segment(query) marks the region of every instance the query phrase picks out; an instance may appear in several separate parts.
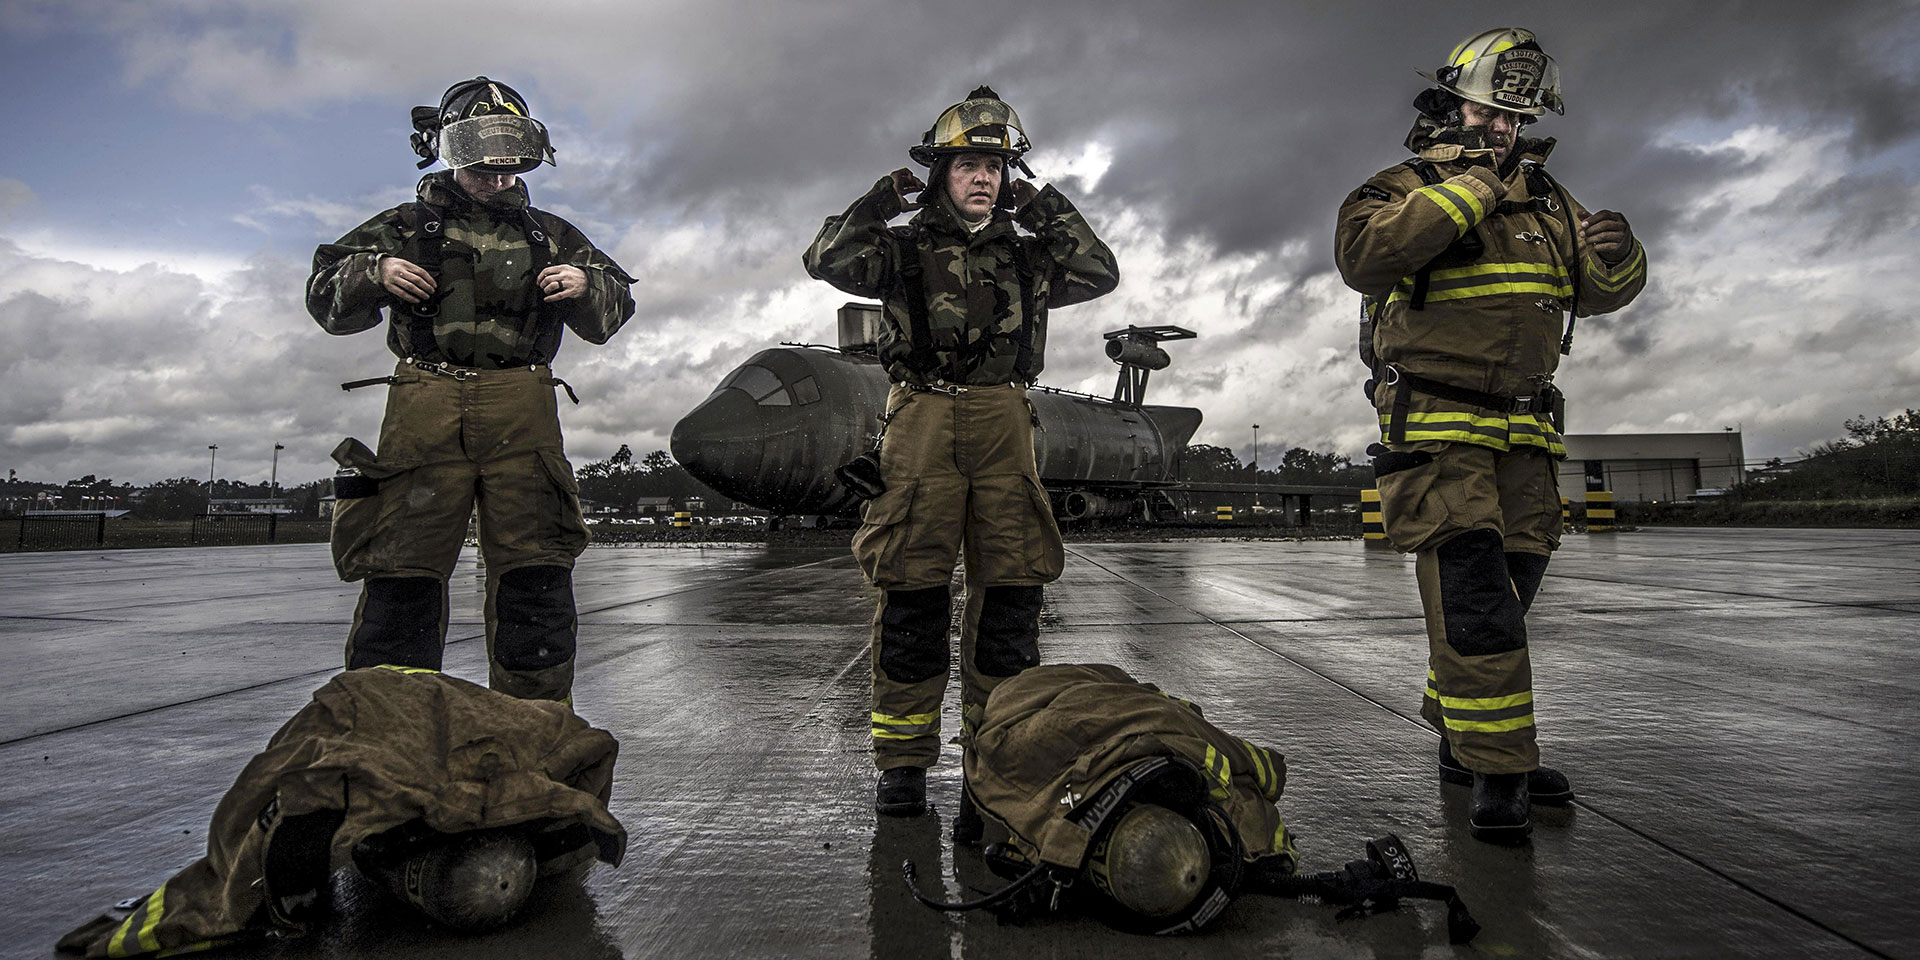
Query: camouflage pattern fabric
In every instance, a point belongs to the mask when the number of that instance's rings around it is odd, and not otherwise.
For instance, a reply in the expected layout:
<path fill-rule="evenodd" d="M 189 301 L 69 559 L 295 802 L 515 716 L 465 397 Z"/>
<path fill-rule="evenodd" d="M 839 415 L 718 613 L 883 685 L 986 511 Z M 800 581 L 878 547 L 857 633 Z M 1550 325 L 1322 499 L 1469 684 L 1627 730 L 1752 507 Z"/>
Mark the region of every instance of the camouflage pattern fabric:
<path fill-rule="evenodd" d="M 890 178 L 883 178 L 844 213 L 828 218 L 802 259 L 809 274 L 855 296 L 883 300 L 888 323 L 880 335 L 879 354 L 894 381 L 923 385 L 934 380 L 977 385 L 1034 381 L 1043 368 L 1047 309 L 1088 301 L 1112 291 L 1119 281 L 1113 254 L 1063 195 L 1049 184 L 1014 217 L 997 208 L 990 223 L 975 234 L 962 222 L 943 186 L 929 187 L 926 206 L 906 227 L 887 226 L 903 210 Z M 907 256 L 920 259 L 936 363 L 934 369 L 915 370 L 908 361 L 912 324 L 899 269 Z M 1014 249 L 1018 244 L 1034 274 L 1031 362 L 1019 368 L 1017 336 L 1022 326 L 1023 305 Z M 1015 223 L 1033 235 L 1019 235 Z"/>
<path fill-rule="evenodd" d="M 545 303 L 533 285 L 535 259 L 521 215 L 530 201 L 523 180 L 483 204 L 458 187 L 450 170 L 424 176 L 416 188 L 419 199 L 445 216 L 441 271 L 435 276 L 437 315 L 417 319 L 405 303 L 390 295 L 378 282 L 379 259 L 393 255 L 420 263 L 424 238 L 416 228 L 417 205 L 410 203 L 382 212 L 338 240 L 317 248 L 306 295 L 309 312 L 329 334 L 352 334 L 379 326 L 384 308 L 392 315 L 387 343 L 395 355 L 486 370 L 550 362 L 558 350 L 563 325 L 591 343 L 605 343 L 633 314 L 635 307 L 628 288 L 634 279 L 565 220 L 540 210 L 532 214 L 547 235 L 547 261 L 582 268 L 589 281 L 584 297 Z M 416 337 L 408 329 L 415 322 L 430 326 L 430 336 Z"/>

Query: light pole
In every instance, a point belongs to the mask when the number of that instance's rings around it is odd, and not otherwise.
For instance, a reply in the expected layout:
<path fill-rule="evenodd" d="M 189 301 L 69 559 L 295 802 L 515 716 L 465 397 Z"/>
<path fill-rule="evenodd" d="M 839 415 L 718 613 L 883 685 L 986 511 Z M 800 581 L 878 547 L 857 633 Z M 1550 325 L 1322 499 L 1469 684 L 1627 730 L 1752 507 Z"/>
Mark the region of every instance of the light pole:
<path fill-rule="evenodd" d="M 1252 459 L 1253 475 L 1253 481 L 1256 486 L 1254 493 L 1253 504 L 1256 508 L 1259 507 L 1259 493 L 1257 488 L 1258 480 L 1258 432 L 1261 426 L 1257 423 L 1252 425 L 1254 442 Z"/>
<path fill-rule="evenodd" d="M 214 497 L 215 469 L 215 464 L 218 446 L 211 443 L 208 447 L 210 454 L 210 459 L 208 505 L 208 514 L 213 514 L 212 506 Z"/>
<path fill-rule="evenodd" d="M 278 454 L 285 446 L 276 442 L 273 447 L 273 453 L 272 466 L 270 476 L 270 498 L 277 498 L 277 460 Z"/>

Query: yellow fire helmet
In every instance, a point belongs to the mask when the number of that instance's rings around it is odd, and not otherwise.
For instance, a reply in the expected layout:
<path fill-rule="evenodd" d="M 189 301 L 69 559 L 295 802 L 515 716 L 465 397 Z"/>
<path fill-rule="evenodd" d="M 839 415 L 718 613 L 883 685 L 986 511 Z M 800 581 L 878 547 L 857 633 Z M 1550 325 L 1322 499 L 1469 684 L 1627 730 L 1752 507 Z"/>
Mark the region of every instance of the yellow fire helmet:
<path fill-rule="evenodd" d="M 1486 30 L 1469 38 L 1453 49 L 1446 64 L 1433 72 L 1416 71 L 1446 91 L 1469 101 L 1529 116 L 1539 116 L 1549 109 L 1558 114 L 1564 114 L 1558 66 L 1541 48 L 1533 32 L 1521 28 L 1505 27 Z"/>
<path fill-rule="evenodd" d="M 980 152 L 1000 155 L 1015 164 L 1030 147 L 1021 120 L 1011 106 L 1001 100 L 991 87 L 983 85 L 971 92 L 966 100 L 948 107 L 924 135 L 922 142 L 909 150 L 910 158 L 930 168 L 940 157 L 969 152 Z"/>

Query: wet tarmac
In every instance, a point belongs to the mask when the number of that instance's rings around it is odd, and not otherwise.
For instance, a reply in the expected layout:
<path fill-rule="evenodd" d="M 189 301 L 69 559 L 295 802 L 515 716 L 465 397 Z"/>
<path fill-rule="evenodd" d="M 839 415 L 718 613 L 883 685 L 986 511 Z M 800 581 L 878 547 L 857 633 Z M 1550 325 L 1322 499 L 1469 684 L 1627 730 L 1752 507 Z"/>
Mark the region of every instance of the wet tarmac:
<path fill-rule="evenodd" d="M 1435 735 L 1415 718 L 1425 649 L 1410 562 L 1354 541 L 1077 544 L 1043 614 L 1045 659 L 1112 662 L 1204 705 L 1215 723 L 1284 751 L 1290 766 L 1285 810 L 1311 870 L 1335 869 L 1381 832 L 1398 832 L 1428 878 L 1457 884 L 1485 930 L 1470 948 L 1446 945 L 1442 912 L 1430 904 L 1343 923 L 1331 908 L 1248 895 L 1198 939 L 1156 940 L 1119 934 L 1086 919 L 1004 927 L 985 914 L 948 919 L 910 901 L 898 870 L 911 857 L 953 897 L 993 883 L 975 852 L 942 843 L 957 786 L 953 746 L 932 776 L 933 816 L 875 822 L 866 714 L 868 597 L 853 562 L 840 548 L 616 547 L 590 549 L 578 570 L 582 646 L 578 709 L 623 743 L 612 809 L 633 835 L 624 865 L 542 885 L 521 924 L 489 937 L 440 932 L 347 874 L 339 878 L 339 918 L 313 938 L 268 949 L 268 957 L 876 957 L 1920 957 L 1910 864 L 1920 858 L 1920 694 L 1920 531 L 1659 530 L 1567 538 L 1531 618 L 1544 755 L 1571 776 L 1580 800 L 1566 811 L 1539 811 L 1532 846 L 1511 850 L 1472 842 L 1464 826 L 1466 791 L 1434 777 Z M 335 669 L 356 590 L 335 580 L 323 545 L 56 553 L 0 556 L 0 880 L 0 953 L 45 958 L 55 938 L 116 900 L 145 893 L 204 850 L 207 817 L 245 761 Z M 469 556 L 455 578 L 449 672 L 484 678 L 478 573 Z"/>

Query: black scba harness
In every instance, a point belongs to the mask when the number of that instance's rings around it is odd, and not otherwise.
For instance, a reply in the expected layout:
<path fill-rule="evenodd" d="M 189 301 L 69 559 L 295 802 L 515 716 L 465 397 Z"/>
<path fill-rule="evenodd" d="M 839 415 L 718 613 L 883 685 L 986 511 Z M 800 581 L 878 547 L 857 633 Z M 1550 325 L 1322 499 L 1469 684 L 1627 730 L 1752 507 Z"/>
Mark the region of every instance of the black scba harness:
<path fill-rule="evenodd" d="M 1412 374 L 1379 359 L 1373 348 L 1373 335 L 1385 301 L 1363 296 L 1359 351 L 1372 376 L 1363 387 L 1370 400 L 1379 381 L 1395 387 L 1387 437 L 1389 443 L 1404 442 L 1406 422 L 1414 392 L 1505 413 L 1546 415 L 1557 431 L 1564 433 L 1564 395 L 1550 383 L 1534 394 L 1512 396 L 1474 390 Z M 1531 198 L 1521 203 L 1503 199 L 1492 212 L 1496 216 L 1527 212 L 1558 215 L 1577 246 L 1578 228 L 1564 193 L 1542 164 L 1524 161 L 1522 168 Z M 1412 275 L 1412 288 L 1408 297 L 1408 309 L 1424 310 L 1433 270 L 1473 265 L 1485 252 L 1485 243 L 1476 230 L 1469 230 Z M 1424 185 L 1432 186 L 1444 180 L 1434 163 L 1416 157 L 1403 165 L 1419 175 Z M 1578 301 L 1578 285 L 1576 280 L 1560 349 L 1562 355 L 1570 354 Z"/>
<path fill-rule="evenodd" d="M 1139 934 L 1168 935 L 1195 932 L 1223 913 L 1239 889 L 1245 865 L 1244 845 L 1226 814 L 1209 797 L 1205 775 L 1187 760 L 1174 757 L 1154 757 L 1135 762 L 1113 778 L 1095 794 L 1063 817 L 1085 830 L 1090 838 L 1080 866 L 1071 869 L 1043 862 L 1030 864 L 1005 844 L 992 844 L 983 853 L 991 870 L 1012 882 L 975 900 L 949 903 L 926 898 L 917 888 L 915 866 L 911 860 L 902 862 L 902 873 L 914 897 L 926 906 L 947 911 L 989 909 L 1006 922 L 1021 922 L 1076 906 L 1116 929 Z M 1154 803 L 1194 821 L 1208 844 L 1211 864 L 1206 882 L 1187 907 L 1172 916 L 1152 917 L 1134 913 L 1098 891 L 1094 883 L 1076 884 L 1086 867 L 1084 860 L 1134 803 Z"/>
<path fill-rule="evenodd" d="M 434 323 L 440 312 L 441 302 L 456 280 L 474 281 L 470 257 L 447 257 L 448 245 L 453 242 L 445 236 L 445 212 L 417 198 L 407 216 L 414 235 L 404 245 L 403 256 L 436 278 L 435 293 L 422 302 L 404 305 L 406 337 L 412 357 L 428 357 L 435 352 Z M 527 239 L 530 252 L 529 277 L 533 278 L 554 263 L 549 231 L 528 207 L 519 207 L 517 220 Z M 475 317 L 511 315 L 520 305 L 501 300 L 474 303 Z M 501 367 L 541 365 L 551 361 L 551 351 L 536 349 L 532 357 L 497 358 Z M 525 315 L 536 320 L 542 305 L 531 282 L 527 286 Z M 466 272 L 464 277 L 448 277 L 449 268 Z"/>
<path fill-rule="evenodd" d="M 1185 910 L 1168 917 L 1149 917 L 1134 913 L 1098 891 L 1095 884 L 1075 885 L 1084 868 L 1068 869 L 1043 862 L 1031 865 L 999 843 L 982 851 L 991 869 L 1012 882 L 975 900 L 949 903 L 926 898 L 917 888 L 915 864 L 910 860 L 902 862 L 902 874 L 912 895 L 923 904 L 946 912 L 988 908 L 1004 922 L 1019 922 L 1057 912 L 1072 904 L 1088 911 L 1107 924 L 1126 932 L 1157 935 L 1195 933 L 1222 914 L 1237 893 L 1248 892 L 1299 898 L 1344 907 L 1335 918 L 1343 920 L 1395 909 L 1403 899 L 1426 899 L 1447 903 L 1449 942 L 1469 943 L 1480 929 L 1452 886 L 1419 880 L 1411 855 L 1395 835 L 1388 834 L 1367 844 L 1368 860 L 1348 862 L 1341 870 L 1309 875 L 1279 875 L 1269 870 L 1249 869 L 1240 836 L 1221 808 L 1209 798 L 1206 776 L 1187 760 L 1159 756 L 1135 762 L 1065 817 L 1088 831 L 1091 852 L 1134 803 L 1155 803 L 1186 816 L 1199 827 L 1208 845 L 1211 863 L 1206 883 Z"/>
<path fill-rule="evenodd" d="M 909 224 L 896 270 L 898 286 L 905 300 L 910 323 L 907 365 L 927 381 L 943 379 L 954 384 L 966 383 L 967 373 L 996 351 L 996 340 L 1012 339 L 1016 348 L 1015 377 L 1024 381 L 1031 380 L 1034 329 L 1044 318 L 1044 305 L 1036 304 L 1034 269 L 1019 235 L 1009 237 L 1009 245 L 1017 276 L 1020 293 L 1021 323 L 1015 333 L 983 336 L 978 343 L 961 343 L 958 332 L 942 331 L 951 342 L 937 343 L 931 328 L 921 241 L 924 234 L 917 224 Z M 936 350 L 942 346 L 952 349 L 952 358 L 946 370 L 941 370 Z"/>

